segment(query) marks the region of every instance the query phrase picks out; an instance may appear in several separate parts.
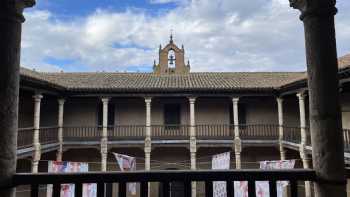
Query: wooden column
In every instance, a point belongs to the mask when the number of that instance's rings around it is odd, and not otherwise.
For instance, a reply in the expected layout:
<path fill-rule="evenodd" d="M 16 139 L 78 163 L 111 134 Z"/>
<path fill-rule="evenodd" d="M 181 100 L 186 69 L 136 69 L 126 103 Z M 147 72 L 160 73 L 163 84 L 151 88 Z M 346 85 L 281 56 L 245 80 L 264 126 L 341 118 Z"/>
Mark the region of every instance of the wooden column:
<path fill-rule="evenodd" d="M 276 99 L 278 108 L 278 112 L 279 134 L 279 140 L 280 158 L 281 160 L 285 160 L 286 158 L 284 147 L 282 142 L 283 140 L 284 130 L 283 126 L 284 127 L 283 110 L 283 99 L 279 97 L 277 98 Z"/>
<path fill-rule="evenodd" d="M 42 95 L 38 94 L 37 94 L 33 96 L 34 102 L 34 129 L 33 144 L 34 150 L 33 154 L 32 167 L 32 171 L 33 173 L 37 173 L 38 171 L 38 165 L 41 157 L 41 153 L 40 134 L 40 118 L 41 100 L 43 97 Z"/>
<path fill-rule="evenodd" d="M 336 1 L 324 0 L 313 1 L 309 0 L 290 0 L 291 6 L 301 11 L 301 20 L 304 22 L 306 50 L 308 80 L 309 96 L 310 122 L 310 127 L 312 147 L 313 165 L 319 180 L 315 183 L 315 197 L 327 197 L 331 196 L 346 197 L 346 186 L 344 156 L 343 135 L 342 131 L 338 91 L 338 68 L 335 33 L 334 22 L 334 16 L 336 13 L 335 5 Z"/>
<path fill-rule="evenodd" d="M 102 130 L 101 147 L 101 171 L 107 171 L 107 164 L 108 148 L 108 144 L 107 146 L 108 140 L 108 105 L 110 98 L 102 98 L 103 108 Z"/>
<path fill-rule="evenodd" d="M 24 22 L 24 18 L 22 12 L 25 7 L 33 6 L 35 2 L 33 1 L 25 1 L 3 0 L 0 3 L 0 73 L 0 129 L 0 189 L 0 197 L 14 197 L 14 188 L 11 187 L 12 177 L 16 170 L 16 157 L 17 135 L 18 125 L 19 79 L 20 57 L 21 29 L 22 22 Z"/>
<path fill-rule="evenodd" d="M 234 143 L 235 155 L 236 165 L 236 169 L 241 169 L 241 142 L 239 128 L 239 119 L 238 106 L 239 98 L 234 98 L 232 99 L 233 105 L 233 109 L 234 127 Z"/>
<path fill-rule="evenodd" d="M 57 152 L 56 159 L 58 161 L 62 161 L 63 149 L 63 125 L 64 111 L 64 107 L 65 99 L 58 99 L 58 136 L 59 148 Z"/>

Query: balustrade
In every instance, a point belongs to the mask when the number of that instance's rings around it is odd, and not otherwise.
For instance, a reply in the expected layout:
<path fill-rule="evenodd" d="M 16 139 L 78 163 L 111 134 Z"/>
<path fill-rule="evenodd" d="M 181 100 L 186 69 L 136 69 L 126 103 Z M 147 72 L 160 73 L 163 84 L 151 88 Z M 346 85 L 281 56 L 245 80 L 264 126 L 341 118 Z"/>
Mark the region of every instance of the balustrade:
<path fill-rule="evenodd" d="M 189 134 L 190 126 L 186 125 L 152 125 L 151 127 L 152 139 L 162 139 L 166 140 L 177 139 L 189 139 Z"/>
<path fill-rule="evenodd" d="M 255 124 L 251 125 L 240 125 L 240 138 L 243 140 L 278 140 L 279 134 L 278 129 L 279 129 L 278 125 L 260 124 Z"/>
<path fill-rule="evenodd" d="M 23 148 L 31 147 L 33 143 L 34 129 L 34 128 L 30 127 L 32 128 L 20 128 L 18 131 L 17 144 L 18 149 Z"/>
<path fill-rule="evenodd" d="M 196 128 L 196 135 L 197 139 L 205 140 L 206 139 L 225 139 L 229 140 L 234 138 L 234 127 L 233 125 L 215 124 L 210 124 L 208 125 L 197 125 Z"/>
<path fill-rule="evenodd" d="M 58 142 L 58 127 L 41 127 L 40 130 L 39 135 L 40 143 L 43 144 L 48 144 Z"/>
<path fill-rule="evenodd" d="M 141 125 L 119 125 L 117 126 L 108 126 L 108 139 L 109 141 L 120 140 L 143 140 L 145 137 L 145 126 Z"/>
<path fill-rule="evenodd" d="M 77 126 L 67 126 L 63 127 L 63 142 L 76 141 L 99 141 L 101 137 L 102 133 L 102 127 L 98 126 L 83 126 L 85 127 Z"/>
<path fill-rule="evenodd" d="M 279 136 L 279 125 L 257 124 L 252 125 L 239 125 L 240 137 L 243 141 L 246 140 L 278 140 Z M 63 142 L 77 142 L 82 141 L 86 142 L 90 141 L 99 142 L 102 136 L 102 126 L 65 126 L 63 129 Z M 234 125 L 216 124 L 211 124 L 207 125 L 196 125 L 196 138 L 200 140 L 233 140 L 234 136 Z M 186 140 L 190 137 L 189 133 L 190 129 L 190 125 L 152 125 L 151 128 L 152 134 L 151 138 L 154 140 Z M 142 125 L 117 125 L 113 126 L 108 126 L 108 141 L 129 140 L 144 140 L 145 134 L 146 126 Z M 18 133 L 17 143 L 19 149 L 27 148 L 32 146 L 33 140 L 34 128 L 19 128 Z M 58 142 L 58 127 L 41 127 L 39 132 L 41 144 L 48 144 Z M 300 127 L 295 127 L 283 126 L 283 141 L 297 144 L 301 144 L 301 131 Z M 350 152 L 350 129 L 344 129 L 344 148 L 346 152 Z M 311 146 L 311 138 L 309 128 L 306 128 L 307 138 L 307 145 Z"/>

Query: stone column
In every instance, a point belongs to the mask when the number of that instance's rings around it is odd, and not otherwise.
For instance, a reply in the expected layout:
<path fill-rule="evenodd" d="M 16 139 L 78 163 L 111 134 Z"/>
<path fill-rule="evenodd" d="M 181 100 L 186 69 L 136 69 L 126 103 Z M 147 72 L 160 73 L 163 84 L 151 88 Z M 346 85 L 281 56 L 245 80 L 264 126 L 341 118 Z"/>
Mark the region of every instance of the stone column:
<path fill-rule="evenodd" d="M 41 100 L 43 97 L 42 95 L 38 94 L 37 94 L 33 96 L 34 102 L 34 128 L 33 145 L 34 149 L 32 165 L 32 171 L 33 173 L 37 173 L 38 171 L 38 166 L 41 156 L 41 151 L 40 136 L 40 116 Z"/>
<path fill-rule="evenodd" d="M 196 170 L 196 154 L 197 150 L 196 137 L 196 130 L 195 111 L 195 105 L 196 99 L 195 97 L 191 97 L 189 98 L 190 108 L 190 156 L 191 166 L 191 170 Z M 192 197 L 196 197 L 196 182 L 192 182 Z"/>
<path fill-rule="evenodd" d="M 236 165 L 236 169 L 241 169 L 241 142 L 239 130 L 239 119 L 238 106 L 239 98 L 232 98 L 233 105 L 233 109 L 234 127 L 234 143 L 235 155 Z"/>
<path fill-rule="evenodd" d="M 281 160 L 286 160 L 285 150 L 282 142 L 283 140 L 284 130 L 283 132 L 284 127 L 283 112 L 283 99 L 279 97 L 275 100 L 277 100 L 278 110 L 278 114 L 279 132 L 279 142 L 280 156 Z"/>
<path fill-rule="evenodd" d="M 103 112 L 102 129 L 101 148 L 101 171 L 107 171 L 107 163 L 108 149 L 107 145 L 108 141 L 108 105 L 110 98 L 102 98 L 103 108 Z"/>
<path fill-rule="evenodd" d="M 302 161 L 304 170 L 305 169 L 309 169 L 310 168 L 309 164 L 309 160 L 308 156 L 306 152 L 307 139 L 306 128 L 306 124 L 305 105 L 305 94 L 303 93 L 298 93 L 297 95 L 299 103 L 300 120 L 301 138 L 301 142 L 299 147 L 300 157 Z M 311 197 L 311 187 L 310 182 L 306 181 L 305 184 L 305 197 Z"/>
<path fill-rule="evenodd" d="M 18 122 L 19 82 L 20 53 L 21 33 L 21 26 L 24 19 L 22 12 L 25 7 L 33 6 L 35 1 L 24 1 L 2 0 L 0 4 L 0 65 L 0 126 L 1 129 L 0 134 L 0 189 L 0 197 L 12 197 L 15 195 L 14 190 L 11 186 L 12 181 L 11 180 L 13 175 L 16 171 L 16 154 Z"/>
<path fill-rule="evenodd" d="M 338 90 L 338 68 L 335 33 L 334 22 L 334 16 L 338 10 L 335 7 L 336 1 L 324 0 L 313 1 L 309 0 L 290 0 L 291 6 L 301 11 L 301 19 L 304 23 L 305 35 L 309 95 L 310 123 L 310 129 L 312 145 L 313 167 L 316 173 L 318 180 L 315 184 L 315 197 L 327 197 L 331 196 L 346 197 L 346 185 L 344 156 L 343 135 L 341 125 L 341 120 Z"/>
<path fill-rule="evenodd" d="M 150 171 L 151 169 L 151 151 L 152 145 L 151 138 L 152 136 L 151 129 L 151 105 L 152 99 L 151 97 L 147 97 L 145 98 L 146 112 L 146 128 L 145 145 L 144 149 L 145 155 L 145 169 L 146 171 Z M 150 183 L 148 183 L 148 196 L 150 196 Z"/>
<path fill-rule="evenodd" d="M 307 143 L 306 123 L 305 106 L 305 94 L 303 93 L 298 93 L 297 95 L 299 103 L 300 121 L 301 140 L 301 144 L 306 145 Z"/>
<path fill-rule="evenodd" d="M 144 149 L 145 155 L 145 170 L 147 171 L 151 170 L 150 158 L 151 152 L 151 115 L 151 106 L 152 98 L 147 97 L 146 99 L 145 97 L 146 111 L 146 130 L 145 145 Z"/>
<path fill-rule="evenodd" d="M 65 99 L 58 99 L 58 136 L 59 148 L 57 152 L 56 159 L 58 161 L 62 161 L 63 149 L 63 123 L 64 111 L 64 107 Z"/>

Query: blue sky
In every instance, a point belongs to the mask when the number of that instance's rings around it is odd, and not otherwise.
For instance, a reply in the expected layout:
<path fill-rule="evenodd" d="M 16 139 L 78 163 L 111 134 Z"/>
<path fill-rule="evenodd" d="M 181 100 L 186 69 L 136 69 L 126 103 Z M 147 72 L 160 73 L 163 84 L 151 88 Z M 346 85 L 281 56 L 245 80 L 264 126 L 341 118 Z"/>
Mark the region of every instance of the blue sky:
<path fill-rule="evenodd" d="M 184 43 L 186 52 L 185 59 L 191 61 L 191 67 L 193 71 L 301 71 L 305 69 L 304 39 L 302 22 L 298 20 L 299 12 L 290 8 L 287 0 L 140 0 L 38 0 L 36 6 L 25 11 L 26 21 L 23 28 L 22 57 L 22 66 L 44 71 L 64 71 L 68 72 L 97 71 L 113 71 L 148 72 L 152 70 L 153 61 L 158 59 L 158 50 L 159 44 L 166 45 L 169 39 L 170 29 L 174 31 L 175 42 L 180 46 Z M 350 53 L 350 12 L 350 2 L 346 0 L 339 0 L 337 5 L 339 12 L 336 17 L 336 25 L 339 56 Z"/>

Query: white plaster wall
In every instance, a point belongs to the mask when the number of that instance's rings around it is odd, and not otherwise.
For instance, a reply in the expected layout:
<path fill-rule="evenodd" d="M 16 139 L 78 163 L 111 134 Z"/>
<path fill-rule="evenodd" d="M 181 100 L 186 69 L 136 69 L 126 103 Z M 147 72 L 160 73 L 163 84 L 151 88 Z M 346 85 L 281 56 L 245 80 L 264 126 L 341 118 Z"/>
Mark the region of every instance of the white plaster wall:
<path fill-rule="evenodd" d="M 229 110 L 231 110 L 230 107 L 230 99 L 228 98 L 198 98 L 196 104 L 196 124 L 229 124 L 230 122 Z"/>
<path fill-rule="evenodd" d="M 65 103 L 64 112 L 64 125 L 67 126 L 71 125 L 72 126 L 92 126 L 97 125 L 97 111 L 100 104 L 101 106 L 101 102 L 99 99 L 95 98 L 68 98 Z"/>
<path fill-rule="evenodd" d="M 246 123 L 249 124 L 278 124 L 277 104 L 275 99 L 271 97 L 261 97 L 257 98 L 244 100 L 240 101 L 245 103 L 246 111 Z"/>

